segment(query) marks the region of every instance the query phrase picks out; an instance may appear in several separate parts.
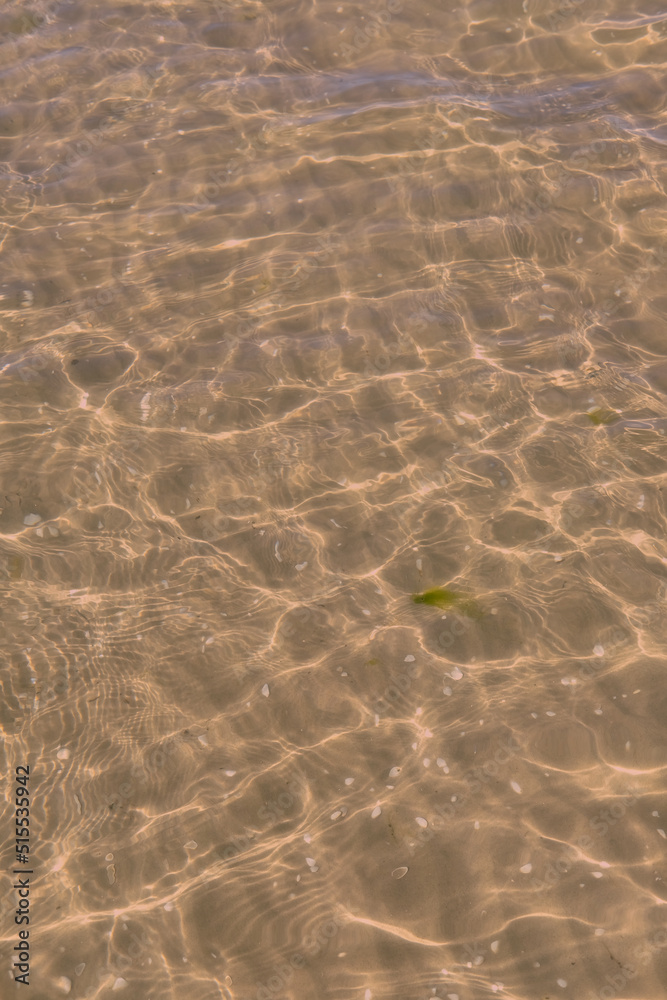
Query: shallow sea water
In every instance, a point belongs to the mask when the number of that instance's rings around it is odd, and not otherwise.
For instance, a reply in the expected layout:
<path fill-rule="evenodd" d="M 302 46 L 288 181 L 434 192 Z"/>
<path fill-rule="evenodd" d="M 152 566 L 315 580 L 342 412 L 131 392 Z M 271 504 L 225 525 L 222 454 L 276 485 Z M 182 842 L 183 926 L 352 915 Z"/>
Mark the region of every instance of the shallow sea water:
<path fill-rule="evenodd" d="M 94 4 L 54 2 L 2 5 L 0 144 L 0 581 L 3 613 L 0 717 L 4 773 L 30 765 L 31 1000 L 120 997 L 124 1000 L 349 1000 L 659 998 L 667 978 L 665 750 L 667 263 L 667 17 L 659 4 L 485 0 L 465 4 L 228 2 Z M 28 995 L 14 978 L 14 785 L 6 778 L 1 881 L 2 998 Z M 437 587 L 456 596 L 412 600 Z"/>

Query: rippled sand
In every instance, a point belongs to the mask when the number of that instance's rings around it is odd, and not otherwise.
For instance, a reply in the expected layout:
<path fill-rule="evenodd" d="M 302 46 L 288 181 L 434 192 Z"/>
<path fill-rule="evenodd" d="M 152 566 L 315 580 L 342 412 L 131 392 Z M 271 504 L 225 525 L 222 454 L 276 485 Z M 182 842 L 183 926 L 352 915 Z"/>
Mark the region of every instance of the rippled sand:
<path fill-rule="evenodd" d="M 0 706 L 5 772 L 31 765 L 31 996 L 142 1000 L 427 1000 L 650 998 L 662 997 L 667 973 L 665 749 L 666 504 L 667 20 L 659 4 L 478 0 L 459 7 L 385 0 L 370 8 L 346 4 L 224 3 L 97 5 L 57 2 L 3 6 L 0 132 L 0 418 L 2 425 L 0 540 L 4 652 Z M 4 997 L 28 995 L 14 980 L 14 787 L 7 781 L 1 889 Z M 454 597 L 412 600 L 437 587 Z"/>

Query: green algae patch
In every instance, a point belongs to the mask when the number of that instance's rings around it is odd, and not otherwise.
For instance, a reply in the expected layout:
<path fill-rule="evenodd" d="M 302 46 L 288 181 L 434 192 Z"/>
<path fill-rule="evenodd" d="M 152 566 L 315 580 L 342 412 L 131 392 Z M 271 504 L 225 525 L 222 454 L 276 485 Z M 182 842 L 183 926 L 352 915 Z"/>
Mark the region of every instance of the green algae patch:
<path fill-rule="evenodd" d="M 423 604 L 436 607 L 445 610 L 453 609 L 471 618 L 481 618 L 483 613 L 477 602 L 457 592 L 444 588 L 434 588 L 421 594 L 412 594 L 412 601 L 416 604 Z"/>
<path fill-rule="evenodd" d="M 587 412 L 586 415 L 595 426 L 606 425 L 613 423 L 620 418 L 620 414 L 616 411 L 597 407 Z"/>
<path fill-rule="evenodd" d="M 453 591 L 443 588 L 435 588 L 420 594 L 414 594 L 412 597 L 413 602 L 419 604 L 425 604 L 445 609 L 452 607 L 461 599 L 461 595 Z"/>

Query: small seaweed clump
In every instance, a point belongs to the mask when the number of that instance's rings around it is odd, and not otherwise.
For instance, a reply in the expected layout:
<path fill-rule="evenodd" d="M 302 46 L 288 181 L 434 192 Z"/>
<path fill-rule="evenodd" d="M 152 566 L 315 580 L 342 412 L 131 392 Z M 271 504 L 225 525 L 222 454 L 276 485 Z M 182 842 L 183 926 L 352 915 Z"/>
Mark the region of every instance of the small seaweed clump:
<path fill-rule="evenodd" d="M 592 423 L 596 426 L 611 424 L 620 418 L 620 414 L 616 411 L 597 407 L 587 412 L 587 416 Z"/>
<path fill-rule="evenodd" d="M 471 618 L 482 618 L 482 612 L 477 602 L 457 592 L 445 588 L 437 587 L 420 594 L 411 595 L 413 602 L 417 604 L 424 604 L 437 607 L 446 610 L 451 608 Z"/>

